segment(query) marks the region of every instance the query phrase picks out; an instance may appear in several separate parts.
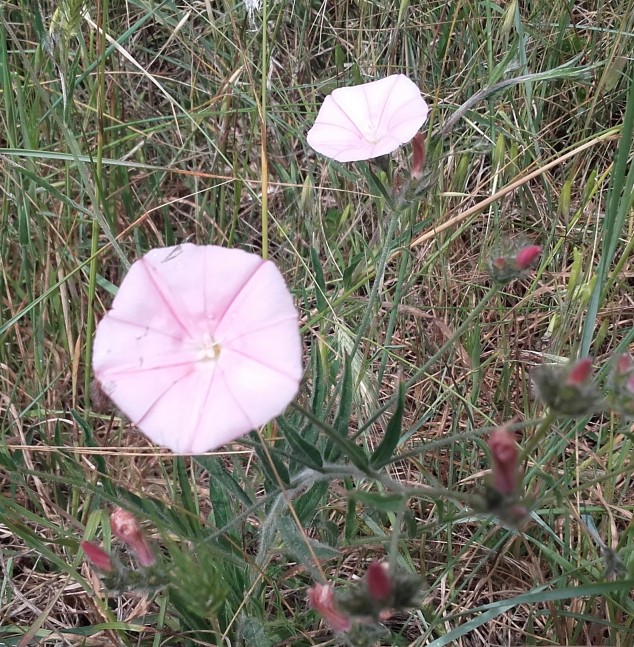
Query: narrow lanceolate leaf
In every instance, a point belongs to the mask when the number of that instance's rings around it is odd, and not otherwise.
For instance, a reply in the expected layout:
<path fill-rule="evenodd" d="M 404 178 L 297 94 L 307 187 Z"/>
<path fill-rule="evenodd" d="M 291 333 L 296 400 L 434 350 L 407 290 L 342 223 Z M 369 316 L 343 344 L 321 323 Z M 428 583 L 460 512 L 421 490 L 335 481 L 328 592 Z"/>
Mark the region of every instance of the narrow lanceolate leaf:
<path fill-rule="evenodd" d="M 372 467 L 380 467 L 390 460 L 397 447 L 402 434 L 402 425 L 404 409 L 406 387 L 404 382 L 400 382 L 396 408 L 388 424 L 384 437 L 379 445 L 372 454 L 371 463 Z"/>
<path fill-rule="evenodd" d="M 402 510 L 406 499 L 403 494 L 389 494 L 373 492 L 366 492 L 358 490 L 350 494 L 354 500 L 364 504 L 369 507 L 382 512 L 395 513 Z"/>
<path fill-rule="evenodd" d="M 322 457 L 320 451 L 312 444 L 307 441 L 297 432 L 293 426 L 280 417 L 278 423 L 283 432 L 285 437 L 292 449 L 294 458 L 306 466 L 319 471 L 323 465 Z"/>
<path fill-rule="evenodd" d="M 315 540 L 307 538 L 299 529 L 294 520 L 287 516 L 283 516 L 278 519 L 277 525 L 280 537 L 282 541 L 284 551 L 297 560 L 311 573 L 315 570 L 315 559 L 319 560 L 319 562 L 340 557 L 339 551 L 327 545 Z"/>
<path fill-rule="evenodd" d="M 315 287 L 315 298 L 319 312 L 327 312 L 328 306 L 325 296 L 326 292 L 326 288 L 322 265 L 317 252 L 314 248 L 311 248 L 311 256 L 312 268 L 314 273 Z"/>
<path fill-rule="evenodd" d="M 602 220 L 600 240 L 602 241 L 601 257 L 597 269 L 597 279 L 587 309 L 587 314 L 582 331 L 579 353 L 581 356 L 589 354 L 595 334 L 599 310 L 603 305 L 613 278 L 608 276 L 613 263 L 619 241 L 624 231 L 627 218 L 631 208 L 631 198 L 634 187 L 634 165 L 628 165 L 634 133 L 634 79 L 630 83 L 625 116 L 621 131 L 621 137 L 617 150 L 611 175 L 610 187 L 606 203 L 605 216 Z"/>
<path fill-rule="evenodd" d="M 347 436 L 349 430 L 353 392 L 352 383 L 353 378 L 352 365 L 352 358 L 346 354 L 340 396 L 340 404 L 334 424 L 334 428 L 343 436 Z"/>

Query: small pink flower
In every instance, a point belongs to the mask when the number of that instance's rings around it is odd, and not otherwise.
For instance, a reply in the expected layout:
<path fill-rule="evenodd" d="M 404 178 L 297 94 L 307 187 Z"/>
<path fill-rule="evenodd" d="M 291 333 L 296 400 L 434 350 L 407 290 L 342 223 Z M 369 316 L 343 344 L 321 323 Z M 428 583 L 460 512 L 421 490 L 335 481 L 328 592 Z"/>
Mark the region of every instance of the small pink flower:
<path fill-rule="evenodd" d="M 367 592 L 372 599 L 377 602 L 385 602 L 390 599 L 393 589 L 393 585 L 390 576 L 388 563 L 382 562 L 373 562 L 369 564 L 366 574 L 366 580 Z"/>
<path fill-rule="evenodd" d="M 351 618 L 339 610 L 335 596 L 333 587 L 327 584 L 316 584 L 308 590 L 309 602 L 310 607 L 317 611 L 328 623 L 336 632 L 347 632 L 351 627 Z"/>
<path fill-rule="evenodd" d="M 95 568 L 104 573 L 112 573 L 114 569 L 110 555 L 97 545 L 95 543 L 88 541 L 81 541 L 81 547 L 84 552 L 87 559 Z"/>
<path fill-rule="evenodd" d="M 493 464 L 493 486 L 496 491 L 504 495 L 510 495 L 516 493 L 519 484 L 520 476 L 518 464 L 519 457 L 519 453 L 514 435 L 503 426 L 493 431 L 489 437 L 488 442 Z"/>
<path fill-rule="evenodd" d="M 177 246 L 152 250 L 133 264 L 118 290 L 111 309 L 100 322 L 94 339 L 93 370 L 103 389 L 119 408 L 154 442 L 182 454 L 198 454 L 215 449 L 268 422 L 283 411 L 296 394 L 302 374 L 302 350 L 297 311 L 281 273 L 272 262 L 238 249 L 183 244 Z"/>
<path fill-rule="evenodd" d="M 587 382 L 592 373 L 592 358 L 583 358 L 575 362 L 569 367 L 569 371 L 566 383 L 575 386 L 580 386 Z"/>
<path fill-rule="evenodd" d="M 153 565 L 156 560 L 152 549 L 141 529 L 135 517 L 129 512 L 117 506 L 110 516 L 110 526 L 113 534 L 124 542 L 136 556 L 140 565 L 146 567 Z"/>
<path fill-rule="evenodd" d="M 531 267 L 540 255 L 542 250 L 541 246 L 533 245 L 522 248 L 518 251 L 515 257 L 515 261 L 519 270 L 523 271 Z"/>
<path fill-rule="evenodd" d="M 335 89 L 323 102 L 313 126 L 307 134 L 308 144 L 318 152 L 339 162 L 366 160 L 390 153 L 413 138 L 427 118 L 428 108 L 417 85 L 404 75 L 398 74 L 365 84 Z"/>

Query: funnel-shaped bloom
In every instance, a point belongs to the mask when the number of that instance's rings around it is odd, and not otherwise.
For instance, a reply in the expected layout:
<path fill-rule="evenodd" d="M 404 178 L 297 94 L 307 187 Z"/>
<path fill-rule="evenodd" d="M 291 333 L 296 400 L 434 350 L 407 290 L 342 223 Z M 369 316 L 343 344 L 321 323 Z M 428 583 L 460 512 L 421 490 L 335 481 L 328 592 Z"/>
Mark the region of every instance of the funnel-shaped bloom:
<path fill-rule="evenodd" d="M 313 126 L 308 133 L 307 141 L 317 152 L 341 162 L 365 160 L 390 153 L 413 138 L 427 118 L 428 108 L 417 85 L 404 75 L 398 74 L 365 84 L 335 89 L 324 101 Z"/>
<path fill-rule="evenodd" d="M 298 315 L 281 273 L 273 263 L 241 250 L 185 244 L 178 246 L 152 250 L 132 266 L 113 301 L 112 308 L 100 323 L 94 341 L 93 366 L 95 375 L 110 398 L 150 439 L 179 453 L 199 453 L 214 449 L 267 422 L 282 412 L 297 391 L 302 372 Z"/>

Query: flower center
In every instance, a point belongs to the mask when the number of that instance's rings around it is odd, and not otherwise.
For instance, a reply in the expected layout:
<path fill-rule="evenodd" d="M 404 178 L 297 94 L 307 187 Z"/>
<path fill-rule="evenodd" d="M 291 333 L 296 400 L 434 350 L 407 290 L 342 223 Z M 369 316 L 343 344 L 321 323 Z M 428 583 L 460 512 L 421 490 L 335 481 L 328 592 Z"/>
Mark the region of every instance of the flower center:
<path fill-rule="evenodd" d="M 364 137 L 367 142 L 371 144 L 375 144 L 379 142 L 384 138 L 384 134 L 379 128 L 379 126 L 371 122 L 366 125 L 364 132 Z"/>
<path fill-rule="evenodd" d="M 209 333 L 205 333 L 196 353 L 196 361 L 201 362 L 213 362 L 217 360 L 221 351 L 221 347 L 219 343 L 217 343 Z"/>

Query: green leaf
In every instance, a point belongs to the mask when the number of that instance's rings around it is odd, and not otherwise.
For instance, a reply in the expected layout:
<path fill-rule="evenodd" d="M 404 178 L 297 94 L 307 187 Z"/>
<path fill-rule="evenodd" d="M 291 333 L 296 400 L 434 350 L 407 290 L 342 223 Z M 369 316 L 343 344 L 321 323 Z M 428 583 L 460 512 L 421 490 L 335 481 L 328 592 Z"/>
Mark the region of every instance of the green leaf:
<path fill-rule="evenodd" d="M 306 466 L 318 471 L 322 469 L 323 465 L 323 461 L 320 451 L 312 444 L 306 441 L 295 429 L 292 425 L 282 418 L 278 418 L 278 424 L 284 433 L 285 437 L 292 449 L 294 456 Z"/>
<path fill-rule="evenodd" d="M 246 507 L 250 507 L 254 504 L 251 499 L 234 478 L 226 470 L 220 458 L 216 456 L 198 456 L 195 460 L 205 469 L 209 472 L 210 478 L 210 498 L 215 512 L 216 499 L 220 505 L 226 505 L 219 495 L 219 491 L 223 490 L 229 502 L 233 498 L 238 499 Z M 220 527 L 217 518 L 215 523 Z M 229 513 L 232 517 L 234 511 Z"/>
<path fill-rule="evenodd" d="M 241 642 L 238 644 L 251 645 L 256 645 L 259 647 L 272 647 L 273 643 L 267 635 L 265 629 L 264 623 L 258 618 L 251 616 L 243 616 L 240 623 L 240 628 Z"/>
<path fill-rule="evenodd" d="M 183 516 L 195 535 L 200 531 L 199 514 L 198 507 L 194 498 L 185 461 L 182 456 L 176 456 L 173 465 L 174 467 L 176 484 L 180 493 L 180 500 L 183 511 Z"/>
<path fill-rule="evenodd" d="M 352 399 L 353 393 L 352 382 L 353 378 L 352 373 L 352 361 L 350 356 L 346 355 L 344 361 L 343 377 L 341 383 L 340 403 L 334 423 L 333 428 L 344 437 L 348 436 L 351 415 Z"/>
<path fill-rule="evenodd" d="M 389 461 L 397 447 L 402 434 L 402 425 L 405 402 L 406 386 L 404 381 L 400 381 L 396 408 L 389 422 L 384 436 L 381 442 L 372 455 L 370 463 L 372 467 L 380 467 Z"/>
<path fill-rule="evenodd" d="M 333 548 L 316 540 L 307 538 L 298 528 L 294 520 L 288 516 L 281 516 L 277 522 L 277 528 L 283 543 L 283 550 L 299 562 L 310 572 L 315 572 L 316 567 L 315 558 L 320 561 L 334 559 L 340 557 L 340 552 Z"/>
<path fill-rule="evenodd" d="M 291 479 L 287 468 L 285 464 L 273 449 L 264 450 L 257 434 L 254 431 L 250 436 L 254 442 L 253 447 L 260 460 L 260 465 L 270 485 L 276 490 L 282 485 L 289 485 Z"/>
<path fill-rule="evenodd" d="M 328 308 L 328 304 L 325 297 L 326 292 L 326 288 L 321 261 L 315 248 L 311 246 L 311 260 L 314 274 L 315 284 L 315 297 L 319 312 L 326 312 Z"/>
<path fill-rule="evenodd" d="M 323 376 L 328 373 L 327 354 L 327 348 L 318 339 L 312 344 L 311 353 L 311 373 L 313 377 L 313 387 L 311 399 L 311 409 L 317 417 L 322 418 L 324 411 L 324 404 L 326 396 L 326 381 Z"/>
<path fill-rule="evenodd" d="M 302 525 L 309 525 L 315 517 L 324 498 L 327 494 L 329 489 L 329 484 L 326 480 L 316 483 L 306 492 L 299 497 L 295 503 L 295 511 Z"/>
<path fill-rule="evenodd" d="M 364 504 L 382 512 L 394 513 L 402 511 L 406 498 L 403 494 L 391 494 L 357 491 L 351 493 L 352 499 L 356 501 Z"/>

